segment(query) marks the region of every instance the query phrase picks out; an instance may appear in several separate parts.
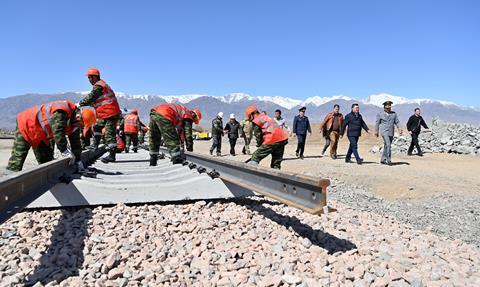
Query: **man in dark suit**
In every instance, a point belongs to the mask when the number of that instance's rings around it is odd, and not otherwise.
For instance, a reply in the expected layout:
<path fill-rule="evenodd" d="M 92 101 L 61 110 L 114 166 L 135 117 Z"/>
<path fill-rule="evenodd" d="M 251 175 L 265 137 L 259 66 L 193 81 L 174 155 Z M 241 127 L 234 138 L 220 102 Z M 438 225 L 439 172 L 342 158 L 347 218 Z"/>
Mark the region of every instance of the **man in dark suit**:
<path fill-rule="evenodd" d="M 414 147 L 416 147 L 418 156 L 423 156 L 423 153 L 420 146 L 418 141 L 418 137 L 421 131 L 421 129 L 422 125 L 425 129 L 429 129 L 422 116 L 421 117 L 421 112 L 420 108 L 415 108 L 414 113 L 409 119 L 407 123 L 407 129 L 411 136 L 412 137 L 410 146 L 408 150 L 408 155 L 411 156 L 413 151 Z"/>
<path fill-rule="evenodd" d="M 343 123 L 342 128 L 342 137 L 347 127 L 348 127 L 347 134 L 350 143 L 348 151 L 346 155 L 345 162 L 352 163 L 351 158 L 352 152 L 355 157 L 357 164 L 362 164 L 363 160 L 358 153 L 358 142 L 360 135 L 361 137 L 361 133 L 362 127 L 368 134 L 369 130 L 368 127 L 364 121 L 361 114 L 359 112 L 359 105 L 355 103 L 352 106 L 351 113 L 347 114 Z"/>

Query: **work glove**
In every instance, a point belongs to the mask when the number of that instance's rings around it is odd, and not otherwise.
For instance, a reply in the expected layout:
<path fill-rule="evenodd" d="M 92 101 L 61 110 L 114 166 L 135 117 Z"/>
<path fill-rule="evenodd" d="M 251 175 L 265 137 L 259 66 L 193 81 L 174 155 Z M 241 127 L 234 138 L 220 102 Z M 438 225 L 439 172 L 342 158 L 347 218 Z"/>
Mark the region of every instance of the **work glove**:
<path fill-rule="evenodd" d="M 75 163 L 77 168 L 77 172 L 79 172 L 80 173 L 85 171 L 85 169 L 84 165 L 82 161 L 78 161 Z"/>
<path fill-rule="evenodd" d="M 75 162 L 75 155 L 70 151 L 72 150 L 66 149 L 65 151 L 61 153 L 61 158 L 69 158 L 69 165 L 73 165 Z"/>

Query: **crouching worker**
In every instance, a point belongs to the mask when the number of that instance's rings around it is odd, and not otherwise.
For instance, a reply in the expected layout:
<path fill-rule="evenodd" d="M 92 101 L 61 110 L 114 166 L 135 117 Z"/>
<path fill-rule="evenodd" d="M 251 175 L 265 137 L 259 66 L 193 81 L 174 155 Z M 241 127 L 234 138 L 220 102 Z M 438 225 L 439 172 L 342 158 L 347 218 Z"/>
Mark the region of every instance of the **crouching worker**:
<path fill-rule="evenodd" d="M 45 163 L 53 160 L 55 144 L 61 153 L 61 158 L 70 158 L 70 165 L 76 164 L 80 171 L 84 169 L 83 163 L 81 161 L 81 149 L 80 134 L 83 126 L 90 126 L 94 124 L 96 120 L 95 113 L 89 109 L 80 110 L 71 101 L 55 101 L 50 103 L 32 107 L 18 114 L 17 119 L 17 125 L 14 143 L 11 155 L 5 173 L 6 174 L 22 170 L 26 157 L 31 146 L 39 164 Z M 67 146 L 69 141 L 71 149 Z"/>
<path fill-rule="evenodd" d="M 150 166 L 156 166 L 159 155 L 159 149 L 162 137 L 171 157 L 171 160 L 174 164 L 183 163 L 185 157 L 183 151 L 183 143 L 185 142 L 187 151 L 193 151 L 192 123 L 198 124 L 201 119 L 201 112 L 197 109 L 190 110 L 182 105 L 171 103 L 173 104 L 163 104 L 156 107 L 152 108 L 150 115 L 150 124 L 149 128 L 150 132 L 149 144 L 150 158 Z"/>
<path fill-rule="evenodd" d="M 260 114 L 258 110 L 255 106 L 249 106 L 246 110 L 246 118 L 253 123 L 253 130 L 257 143 L 257 150 L 253 153 L 251 158 L 248 162 L 253 165 L 258 165 L 261 160 L 271 154 L 272 158 L 270 168 L 280 169 L 283 158 L 285 146 L 288 142 L 288 137 L 287 135 L 274 119 L 264 114 Z"/>

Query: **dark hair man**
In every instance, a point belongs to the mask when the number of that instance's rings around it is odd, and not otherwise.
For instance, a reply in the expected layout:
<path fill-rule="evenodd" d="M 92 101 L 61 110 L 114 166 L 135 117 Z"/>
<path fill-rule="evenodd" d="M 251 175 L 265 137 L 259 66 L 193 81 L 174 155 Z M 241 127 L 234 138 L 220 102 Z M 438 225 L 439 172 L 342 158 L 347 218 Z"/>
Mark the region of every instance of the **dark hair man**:
<path fill-rule="evenodd" d="M 414 113 L 409 119 L 407 123 L 407 129 L 410 134 L 412 138 L 410 146 L 408 150 L 408 155 L 411 156 L 413 151 L 414 147 L 416 147 L 418 156 L 423 156 L 423 153 L 420 146 L 418 141 L 418 137 L 421 131 L 421 129 L 422 125 L 425 129 L 429 129 L 422 116 L 421 117 L 421 112 L 420 108 L 415 108 Z"/>

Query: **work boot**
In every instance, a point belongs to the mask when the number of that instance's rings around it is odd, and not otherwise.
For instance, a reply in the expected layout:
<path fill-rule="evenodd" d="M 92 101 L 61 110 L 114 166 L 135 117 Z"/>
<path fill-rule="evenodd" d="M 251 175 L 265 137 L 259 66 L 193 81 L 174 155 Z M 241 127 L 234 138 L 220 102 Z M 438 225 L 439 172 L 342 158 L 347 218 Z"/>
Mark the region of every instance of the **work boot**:
<path fill-rule="evenodd" d="M 138 153 L 138 149 L 137 148 L 133 148 L 133 152 L 136 153 Z"/>
<path fill-rule="evenodd" d="M 129 149 L 127 148 L 125 148 L 125 153 L 129 153 Z"/>
<path fill-rule="evenodd" d="M 104 163 L 114 162 L 116 161 L 115 154 L 116 154 L 115 151 L 110 151 L 109 155 L 105 157 L 101 158 L 101 161 Z"/>
<path fill-rule="evenodd" d="M 165 159 L 165 155 L 163 152 L 158 155 L 158 159 Z"/>
<path fill-rule="evenodd" d="M 183 164 L 184 160 L 185 159 L 181 159 L 183 158 L 176 156 L 178 157 L 172 157 L 171 160 L 173 164 Z"/>
<path fill-rule="evenodd" d="M 216 155 L 217 157 L 221 157 L 221 153 L 217 152 Z"/>
<path fill-rule="evenodd" d="M 213 155 L 213 150 L 211 148 L 209 151 L 210 155 Z"/>
<path fill-rule="evenodd" d="M 158 156 L 157 154 L 150 154 L 150 166 L 157 166 Z"/>

